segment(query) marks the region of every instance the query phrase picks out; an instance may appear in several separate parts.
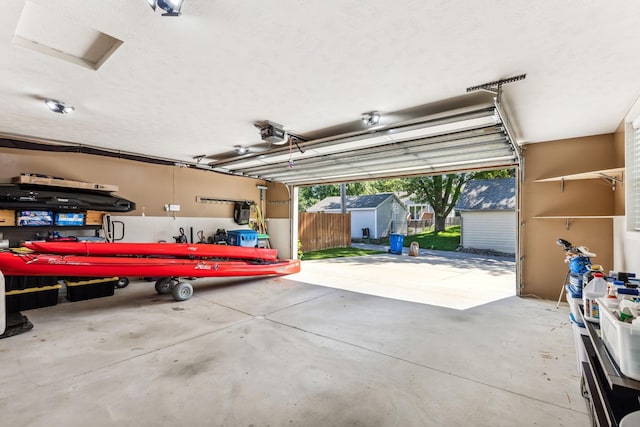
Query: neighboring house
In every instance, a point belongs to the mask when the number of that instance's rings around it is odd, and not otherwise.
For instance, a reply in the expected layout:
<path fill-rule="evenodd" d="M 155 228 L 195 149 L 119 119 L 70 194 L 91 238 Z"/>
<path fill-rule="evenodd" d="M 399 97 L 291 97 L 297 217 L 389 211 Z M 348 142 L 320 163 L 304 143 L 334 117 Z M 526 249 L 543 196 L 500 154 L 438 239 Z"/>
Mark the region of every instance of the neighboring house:
<path fill-rule="evenodd" d="M 413 201 L 410 197 L 405 197 L 401 199 L 409 211 L 410 220 L 415 221 L 428 221 L 433 222 L 434 218 L 434 211 L 430 204 L 426 203 L 420 203 Z M 454 222 L 455 214 L 454 210 L 452 210 L 447 217 L 447 224 Z"/>
<path fill-rule="evenodd" d="M 471 180 L 466 183 L 455 208 L 461 215 L 461 244 L 462 248 L 489 249 L 511 254 L 516 253 L 516 199 L 515 178 L 502 178 L 500 179 L 491 179 Z"/>
<path fill-rule="evenodd" d="M 346 196 L 346 211 L 351 214 L 351 232 L 352 238 L 360 239 L 366 236 L 363 230 L 368 229 L 370 238 L 379 238 L 387 236 L 391 233 L 397 233 L 406 234 L 406 220 L 409 213 L 402 201 L 393 193 L 380 193 L 380 194 L 357 196 Z M 307 212 L 341 213 L 341 201 L 339 196 L 333 196 L 324 199 L 307 209 Z"/>

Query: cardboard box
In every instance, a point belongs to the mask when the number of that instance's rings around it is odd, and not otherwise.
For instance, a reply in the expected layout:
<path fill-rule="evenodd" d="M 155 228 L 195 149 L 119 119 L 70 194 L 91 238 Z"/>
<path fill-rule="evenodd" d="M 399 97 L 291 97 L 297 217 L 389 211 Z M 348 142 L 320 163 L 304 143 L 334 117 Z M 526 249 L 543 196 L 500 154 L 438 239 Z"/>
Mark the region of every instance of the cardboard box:
<path fill-rule="evenodd" d="M 0 210 L 0 226 L 15 226 L 16 224 L 16 217 L 15 210 Z"/>
<path fill-rule="evenodd" d="M 102 225 L 103 219 L 105 212 L 101 211 L 97 211 L 89 210 L 86 213 L 85 221 L 85 225 Z"/>

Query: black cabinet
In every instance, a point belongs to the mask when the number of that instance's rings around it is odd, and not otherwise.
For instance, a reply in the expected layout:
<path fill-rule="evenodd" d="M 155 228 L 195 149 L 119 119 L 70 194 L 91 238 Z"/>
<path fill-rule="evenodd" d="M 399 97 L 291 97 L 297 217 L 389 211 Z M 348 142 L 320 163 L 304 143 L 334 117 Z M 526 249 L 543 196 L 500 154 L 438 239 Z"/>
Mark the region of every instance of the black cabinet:
<path fill-rule="evenodd" d="M 640 410 L 640 381 L 631 379 L 623 375 L 607 350 L 600 336 L 599 325 L 585 321 L 587 335 L 581 335 L 581 341 L 586 353 L 586 361 L 582 362 L 583 373 L 582 382 L 582 391 L 589 409 L 592 425 L 597 426 L 618 426 L 625 415 Z"/>

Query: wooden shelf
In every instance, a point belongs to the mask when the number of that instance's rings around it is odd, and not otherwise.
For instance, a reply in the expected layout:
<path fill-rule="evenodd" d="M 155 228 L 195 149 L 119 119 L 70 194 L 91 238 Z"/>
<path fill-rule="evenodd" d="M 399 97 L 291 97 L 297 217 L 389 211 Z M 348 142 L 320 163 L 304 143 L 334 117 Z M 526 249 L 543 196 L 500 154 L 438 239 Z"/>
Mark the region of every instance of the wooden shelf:
<path fill-rule="evenodd" d="M 581 215 L 552 215 L 536 216 L 533 218 L 540 219 L 610 219 L 616 217 L 613 215 Z"/>
<path fill-rule="evenodd" d="M 570 224 L 571 220 L 578 219 L 612 219 L 616 217 L 613 215 L 544 215 L 542 216 L 534 216 L 533 219 L 562 219 L 566 221 L 566 225 L 565 223 L 566 230 L 570 230 Z"/>
<path fill-rule="evenodd" d="M 602 179 L 609 180 L 614 179 L 619 182 L 622 182 L 622 176 L 624 172 L 625 168 L 615 168 L 613 169 L 609 169 L 573 174 L 566 175 L 546 178 L 542 179 L 535 180 L 534 182 L 556 182 L 574 180 L 597 179 Z"/>

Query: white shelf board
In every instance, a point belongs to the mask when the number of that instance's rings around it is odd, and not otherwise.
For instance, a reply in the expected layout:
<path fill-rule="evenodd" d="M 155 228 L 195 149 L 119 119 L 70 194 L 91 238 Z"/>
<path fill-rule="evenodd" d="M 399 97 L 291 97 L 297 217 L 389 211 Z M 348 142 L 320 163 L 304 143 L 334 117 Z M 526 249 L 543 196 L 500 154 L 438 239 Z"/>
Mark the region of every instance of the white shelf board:
<path fill-rule="evenodd" d="M 540 219 L 602 219 L 613 218 L 616 216 L 612 215 L 559 215 L 555 216 L 536 216 L 533 218 Z"/>
<path fill-rule="evenodd" d="M 554 182 L 572 180 L 596 179 L 601 178 L 612 177 L 620 179 L 623 172 L 624 172 L 624 168 L 616 168 L 612 169 L 608 169 L 586 172 L 582 173 L 565 175 L 561 176 L 547 178 L 535 180 L 534 182 Z"/>

